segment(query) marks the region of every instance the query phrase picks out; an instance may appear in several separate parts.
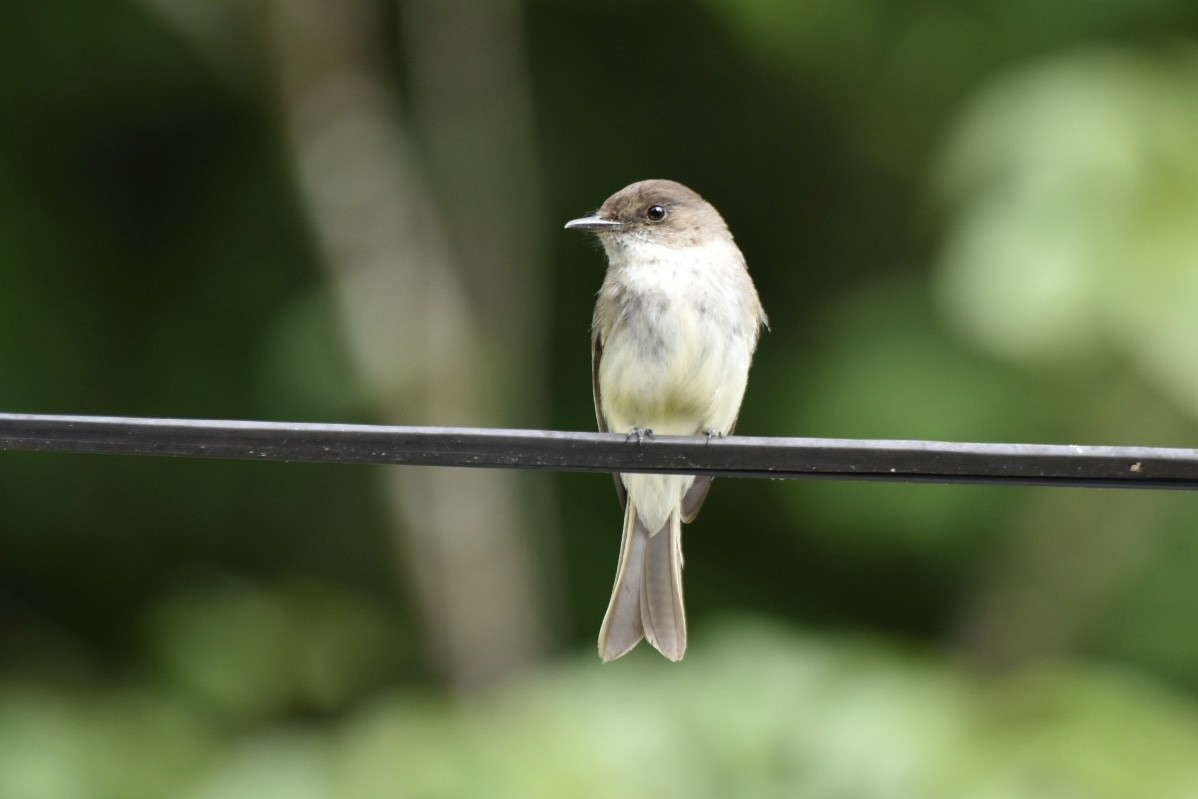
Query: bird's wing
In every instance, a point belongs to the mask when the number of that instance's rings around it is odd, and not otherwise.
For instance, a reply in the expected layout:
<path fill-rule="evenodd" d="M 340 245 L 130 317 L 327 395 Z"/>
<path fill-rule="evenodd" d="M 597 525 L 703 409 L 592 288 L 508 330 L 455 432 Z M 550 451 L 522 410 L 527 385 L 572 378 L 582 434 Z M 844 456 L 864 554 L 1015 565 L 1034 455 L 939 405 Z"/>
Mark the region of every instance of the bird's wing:
<path fill-rule="evenodd" d="M 600 432 L 608 432 L 609 430 L 603 409 L 600 382 L 599 378 L 601 361 L 603 352 L 603 344 L 599 330 L 595 329 L 592 334 L 592 373 L 593 395 L 597 424 Z M 613 477 L 619 501 L 622 507 L 626 506 L 627 496 L 626 489 L 619 474 L 614 472 Z"/>
<path fill-rule="evenodd" d="M 592 377 L 593 397 L 597 424 L 600 432 L 608 432 L 606 419 L 603 411 L 601 390 L 599 381 L 600 367 L 603 350 L 603 344 L 599 331 L 595 330 L 592 334 Z"/>
<path fill-rule="evenodd" d="M 692 522 L 699 512 L 707 496 L 713 477 L 700 475 L 695 477 L 694 481 L 683 497 L 681 505 L 681 520 L 686 523 Z M 726 435 L 734 434 L 739 415 L 734 418 Z"/>
<path fill-rule="evenodd" d="M 690 487 L 683 496 L 681 504 L 681 520 L 689 524 L 697 515 L 707 495 L 713 478 L 709 476 L 700 475 L 695 477 Z"/>

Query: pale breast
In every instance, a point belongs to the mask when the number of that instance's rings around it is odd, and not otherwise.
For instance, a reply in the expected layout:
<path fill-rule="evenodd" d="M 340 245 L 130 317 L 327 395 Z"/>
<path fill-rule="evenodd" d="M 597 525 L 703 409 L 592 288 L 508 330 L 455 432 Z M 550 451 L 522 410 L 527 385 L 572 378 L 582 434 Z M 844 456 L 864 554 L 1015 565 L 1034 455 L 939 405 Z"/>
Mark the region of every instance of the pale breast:
<path fill-rule="evenodd" d="M 748 311 L 739 293 L 747 280 L 733 244 L 732 249 L 712 247 L 644 249 L 637 253 L 643 257 L 622 267 L 613 299 L 619 307 L 603 337 L 604 349 L 598 378 L 609 429 L 650 428 L 661 434 L 692 434 L 702 432 L 728 432 L 738 411 L 756 338 L 757 321 Z"/>

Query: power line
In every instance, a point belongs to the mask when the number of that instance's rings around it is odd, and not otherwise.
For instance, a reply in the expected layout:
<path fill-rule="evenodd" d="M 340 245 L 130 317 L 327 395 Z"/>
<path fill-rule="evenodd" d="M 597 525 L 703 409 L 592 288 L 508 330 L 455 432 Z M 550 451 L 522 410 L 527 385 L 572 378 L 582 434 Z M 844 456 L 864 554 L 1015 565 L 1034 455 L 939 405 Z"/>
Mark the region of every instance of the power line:
<path fill-rule="evenodd" d="M 731 436 L 724 438 L 657 436 L 634 440 L 619 434 L 500 429 L 391 426 L 13 414 L 0 414 L 0 450 L 342 463 L 509 468 L 593 472 L 664 472 L 748 477 L 852 479 L 917 482 L 1019 484 L 1107 487 L 1198 489 L 1198 449 L 1167 448 Z"/>

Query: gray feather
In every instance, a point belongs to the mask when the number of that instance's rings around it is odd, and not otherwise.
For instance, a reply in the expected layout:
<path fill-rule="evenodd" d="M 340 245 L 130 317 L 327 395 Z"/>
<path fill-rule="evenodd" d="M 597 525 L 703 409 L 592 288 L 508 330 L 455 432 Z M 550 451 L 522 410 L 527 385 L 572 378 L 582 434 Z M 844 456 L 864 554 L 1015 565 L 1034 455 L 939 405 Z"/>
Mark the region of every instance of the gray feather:
<path fill-rule="evenodd" d="M 708 493 L 712 480 L 710 476 L 696 476 L 691 486 L 683 496 L 681 508 L 682 521 L 689 523 L 695 519 Z"/>
<path fill-rule="evenodd" d="M 641 587 L 646 551 L 649 536 L 637 519 L 633 503 L 626 503 L 624 527 L 617 571 L 611 599 L 601 627 L 598 641 L 599 653 L 603 661 L 610 661 L 627 653 L 644 637 L 641 606 Z"/>
<path fill-rule="evenodd" d="M 641 591 L 641 622 L 646 639 L 662 654 L 674 662 L 683 658 L 687 643 L 687 632 L 681 580 L 682 561 L 681 544 L 681 527 L 678 508 L 671 513 L 665 527 L 650 537 L 645 552 Z M 640 530 L 646 529 L 638 524 Z"/>

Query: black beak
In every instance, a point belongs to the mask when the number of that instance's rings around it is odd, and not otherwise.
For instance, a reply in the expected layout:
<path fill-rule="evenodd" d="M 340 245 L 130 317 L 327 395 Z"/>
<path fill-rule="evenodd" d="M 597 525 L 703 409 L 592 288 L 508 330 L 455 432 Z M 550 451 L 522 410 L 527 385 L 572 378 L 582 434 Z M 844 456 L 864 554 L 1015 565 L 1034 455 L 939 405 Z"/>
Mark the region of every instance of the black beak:
<path fill-rule="evenodd" d="M 622 227 L 622 222 L 605 219 L 596 215 L 571 220 L 565 224 L 565 229 L 572 230 L 579 230 L 595 232 L 600 232 L 612 230 Z"/>

